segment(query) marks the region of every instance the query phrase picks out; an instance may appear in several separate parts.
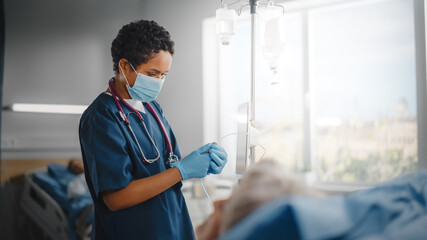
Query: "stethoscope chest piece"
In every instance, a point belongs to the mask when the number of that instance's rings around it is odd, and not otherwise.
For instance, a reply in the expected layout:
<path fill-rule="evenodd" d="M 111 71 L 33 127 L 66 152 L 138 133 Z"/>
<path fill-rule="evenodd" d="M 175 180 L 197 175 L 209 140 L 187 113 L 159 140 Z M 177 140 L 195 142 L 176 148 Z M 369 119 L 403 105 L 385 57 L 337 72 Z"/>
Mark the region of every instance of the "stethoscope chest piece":
<path fill-rule="evenodd" d="M 168 155 L 168 158 L 166 162 L 166 167 L 169 168 L 170 168 L 172 164 L 179 161 L 178 157 L 172 152 L 171 151 Z"/>

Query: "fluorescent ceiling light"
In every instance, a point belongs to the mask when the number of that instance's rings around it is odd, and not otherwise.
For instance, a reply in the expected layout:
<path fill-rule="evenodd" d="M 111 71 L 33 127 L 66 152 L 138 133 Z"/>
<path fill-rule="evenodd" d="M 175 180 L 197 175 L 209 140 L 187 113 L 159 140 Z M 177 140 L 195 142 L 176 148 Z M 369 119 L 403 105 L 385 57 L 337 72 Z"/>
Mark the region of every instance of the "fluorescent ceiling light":
<path fill-rule="evenodd" d="M 20 103 L 15 103 L 2 109 L 11 110 L 15 112 L 22 112 L 43 113 L 47 113 L 68 114 L 81 114 L 85 111 L 88 106 L 86 105 L 77 105 L 55 104 L 40 104 Z"/>

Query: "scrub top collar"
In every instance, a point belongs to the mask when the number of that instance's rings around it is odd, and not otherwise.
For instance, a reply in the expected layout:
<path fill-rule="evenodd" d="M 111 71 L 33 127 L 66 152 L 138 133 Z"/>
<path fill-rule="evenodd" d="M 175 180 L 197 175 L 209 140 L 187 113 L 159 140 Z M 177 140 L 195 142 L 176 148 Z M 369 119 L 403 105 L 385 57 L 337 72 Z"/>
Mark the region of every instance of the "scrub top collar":
<path fill-rule="evenodd" d="M 141 101 L 136 100 L 132 99 L 124 99 L 128 104 L 137 110 L 145 114 L 146 114 L 145 108 Z M 111 93 L 107 92 L 103 92 L 106 94 L 112 96 Z"/>

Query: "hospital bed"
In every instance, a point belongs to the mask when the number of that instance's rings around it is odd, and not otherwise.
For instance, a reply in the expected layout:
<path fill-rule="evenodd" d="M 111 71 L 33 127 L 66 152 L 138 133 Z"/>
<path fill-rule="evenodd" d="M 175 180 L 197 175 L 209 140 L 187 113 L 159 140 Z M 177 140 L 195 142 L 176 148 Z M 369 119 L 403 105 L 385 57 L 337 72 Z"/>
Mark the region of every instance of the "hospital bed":
<path fill-rule="evenodd" d="M 66 191 L 66 185 L 75 175 L 69 172 L 66 166 L 55 164 L 51 164 L 46 168 L 36 169 L 26 172 L 25 177 L 24 188 L 20 204 L 23 210 L 26 214 L 39 229 L 43 231 L 43 235 L 48 239 L 57 240 L 69 240 L 79 239 L 86 240 L 90 238 L 93 220 L 93 204 L 89 192 L 73 200 L 68 199 Z"/>
<path fill-rule="evenodd" d="M 345 239 L 394 240 L 427 239 L 427 169 L 398 178 L 369 189 L 362 190 L 346 195 L 339 195 L 322 198 L 303 196 L 282 196 L 262 206 L 240 221 L 221 236 L 220 240 L 278 239 L 301 240 Z"/>

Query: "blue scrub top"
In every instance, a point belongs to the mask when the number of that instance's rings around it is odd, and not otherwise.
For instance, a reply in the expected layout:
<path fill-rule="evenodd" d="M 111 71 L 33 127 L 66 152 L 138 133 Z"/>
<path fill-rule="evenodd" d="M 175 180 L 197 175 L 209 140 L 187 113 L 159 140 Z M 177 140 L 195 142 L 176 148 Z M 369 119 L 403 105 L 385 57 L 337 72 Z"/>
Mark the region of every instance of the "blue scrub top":
<path fill-rule="evenodd" d="M 112 212 L 108 208 L 103 201 L 100 192 L 124 188 L 133 180 L 149 177 L 166 170 L 165 162 L 167 151 L 163 134 L 155 119 L 150 112 L 141 113 L 148 130 L 160 153 L 160 159 L 153 163 L 143 163 L 141 153 L 126 124 L 121 118 L 112 96 L 102 92 L 93 102 L 82 115 L 79 128 L 79 135 L 86 180 L 94 203 L 95 221 L 92 235 L 92 239 L 177 239 L 195 239 L 192 225 L 184 198 L 181 191 L 182 183 L 179 182 L 162 193 L 144 202 L 129 208 Z M 147 136 L 137 115 L 120 102 L 125 113 L 129 118 L 132 127 L 144 152 L 146 158 L 151 159 L 157 157 L 157 152 Z M 154 101 L 150 103 L 163 123 L 175 154 L 181 159 L 181 154 L 170 126 L 163 114 L 162 110 L 158 103 Z"/>

